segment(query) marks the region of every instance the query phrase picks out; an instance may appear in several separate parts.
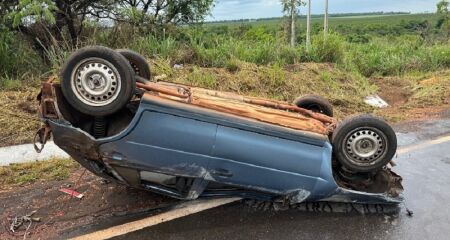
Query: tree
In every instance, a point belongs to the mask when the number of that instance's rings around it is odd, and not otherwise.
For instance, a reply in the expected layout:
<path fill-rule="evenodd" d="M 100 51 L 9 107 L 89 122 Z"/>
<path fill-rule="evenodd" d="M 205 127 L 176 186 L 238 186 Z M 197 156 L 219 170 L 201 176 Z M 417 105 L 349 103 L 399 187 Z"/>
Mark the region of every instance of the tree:
<path fill-rule="evenodd" d="M 97 15 L 102 12 L 107 12 L 114 4 L 115 0 L 99 0 L 95 1 L 87 0 L 18 0 L 16 4 L 11 9 L 7 16 L 11 23 L 10 28 L 17 29 L 34 38 L 41 39 L 45 37 L 49 34 L 57 40 L 62 40 L 64 37 L 62 32 L 66 29 L 69 34 L 71 43 L 75 46 L 83 29 L 83 21 L 89 16 Z M 33 28 L 37 25 L 44 30 L 44 37 L 41 31 L 33 32 Z"/>
<path fill-rule="evenodd" d="M 184 24 L 202 21 L 209 14 L 211 9 L 214 5 L 214 0 L 116 0 L 116 5 L 111 12 L 105 12 L 95 17 L 102 18 L 107 18 L 122 22 L 127 22 L 134 26 L 143 27 L 154 25 L 177 24 Z"/>
<path fill-rule="evenodd" d="M 38 24 L 58 40 L 64 39 L 63 31 L 67 29 L 72 45 L 76 46 L 84 27 L 84 23 L 86 19 L 95 20 L 105 19 L 111 23 L 123 22 L 127 22 L 135 26 L 143 26 L 151 24 L 173 24 L 197 22 L 204 19 L 213 5 L 214 0 L 98 0 L 94 1 L 90 0 L 16 0 L 14 5 L 10 6 L 8 16 L 13 28 L 18 28 L 27 33 L 33 35 L 28 31 L 31 26 Z M 40 34 L 34 34 L 33 38 L 41 38 Z M 0 6 L 3 10 L 3 2 Z"/>
<path fill-rule="evenodd" d="M 299 7 L 304 5 L 304 4 L 303 0 L 281 0 L 282 5 L 283 7 L 283 11 L 284 13 L 289 15 L 290 19 L 290 43 L 292 47 L 294 47 L 296 43 L 295 39 L 296 35 L 296 29 L 295 20 L 298 14 L 298 9 Z"/>

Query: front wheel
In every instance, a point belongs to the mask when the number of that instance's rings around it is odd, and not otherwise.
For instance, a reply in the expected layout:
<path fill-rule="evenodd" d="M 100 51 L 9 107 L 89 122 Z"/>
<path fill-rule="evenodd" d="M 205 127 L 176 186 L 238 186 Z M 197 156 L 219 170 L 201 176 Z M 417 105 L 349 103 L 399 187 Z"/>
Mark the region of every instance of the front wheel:
<path fill-rule="evenodd" d="M 397 147 L 397 139 L 394 131 L 386 122 L 381 119 L 368 115 L 363 115 L 347 119 L 340 123 L 334 132 L 332 137 L 333 151 L 336 158 L 346 169 L 358 172 L 370 172 L 379 170 L 390 162 L 396 153 Z"/>

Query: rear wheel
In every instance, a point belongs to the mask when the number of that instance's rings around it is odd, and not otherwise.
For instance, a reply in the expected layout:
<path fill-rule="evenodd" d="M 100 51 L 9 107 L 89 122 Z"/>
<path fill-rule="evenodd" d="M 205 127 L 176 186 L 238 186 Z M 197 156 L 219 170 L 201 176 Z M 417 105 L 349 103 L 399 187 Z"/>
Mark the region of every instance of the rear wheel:
<path fill-rule="evenodd" d="M 332 138 L 334 153 L 338 161 L 348 170 L 359 172 L 370 172 L 379 170 L 390 162 L 394 156 L 397 148 L 397 141 L 395 133 L 391 127 L 384 120 L 368 115 L 363 115 L 347 119 L 340 123 L 334 132 Z"/>
<path fill-rule="evenodd" d="M 115 113 L 126 105 L 134 94 L 135 86 L 135 79 L 132 68 L 128 62 L 123 56 L 108 48 L 99 46 L 84 47 L 72 54 L 66 62 L 61 71 L 61 85 L 62 91 L 67 101 L 77 110 L 85 114 L 93 116 L 105 116 Z"/>
<path fill-rule="evenodd" d="M 143 78 L 147 80 L 150 80 L 151 76 L 150 68 L 145 58 L 141 55 L 131 50 L 125 49 L 117 49 L 116 51 L 122 55 L 128 60 L 136 75 L 137 76 Z"/>
<path fill-rule="evenodd" d="M 307 95 L 298 98 L 292 103 L 298 107 L 302 108 L 326 115 L 330 117 L 333 117 L 333 108 L 329 101 L 322 97 L 317 95 Z"/>

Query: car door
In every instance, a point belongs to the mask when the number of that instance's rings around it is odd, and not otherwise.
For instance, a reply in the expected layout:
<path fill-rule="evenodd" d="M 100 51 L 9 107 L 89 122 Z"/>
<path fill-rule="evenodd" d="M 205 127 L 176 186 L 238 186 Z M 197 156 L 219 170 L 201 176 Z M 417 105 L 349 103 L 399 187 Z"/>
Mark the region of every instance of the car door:
<path fill-rule="evenodd" d="M 297 189 L 312 190 L 320 178 L 324 153 L 324 147 L 307 143 L 289 140 L 281 138 L 239 129 L 222 126 L 218 126 L 216 141 L 213 154 L 216 158 L 211 162 L 209 170 L 214 181 L 270 192 L 276 192 L 281 193 Z"/>
<path fill-rule="evenodd" d="M 102 148 L 106 151 L 110 151 L 110 155 L 117 155 L 112 160 L 123 162 L 127 165 L 148 170 L 154 169 L 155 171 L 173 175 L 200 178 L 204 177 L 208 165 L 211 158 L 211 154 L 217 128 L 217 125 L 174 115 L 155 111 L 144 110 L 135 126 L 126 136 L 119 140 L 103 145 Z"/>

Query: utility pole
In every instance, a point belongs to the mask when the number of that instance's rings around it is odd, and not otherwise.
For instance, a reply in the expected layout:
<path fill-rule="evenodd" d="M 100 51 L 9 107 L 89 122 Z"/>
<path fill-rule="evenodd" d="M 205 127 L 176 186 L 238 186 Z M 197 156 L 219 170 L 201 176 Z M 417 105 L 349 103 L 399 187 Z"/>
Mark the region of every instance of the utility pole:
<path fill-rule="evenodd" d="M 307 27 L 306 40 L 307 50 L 309 50 L 311 45 L 311 0 L 308 0 L 308 6 L 307 23 Z"/>
<path fill-rule="evenodd" d="M 325 0 L 325 7 L 324 22 L 324 32 L 325 36 L 327 35 L 328 31 L 328 0 Z"/>
<path fill-rule="evenodd" d="M 295 40 L 296 36 L 295 31 L 295 20 L 297 11 L 296 4 L 296 0 L 291 0 L 290 4 L 291 4 L 290 10 L 291 10 L 291 42 L 291 47 L 294 47 L 295 45 Z"/>

